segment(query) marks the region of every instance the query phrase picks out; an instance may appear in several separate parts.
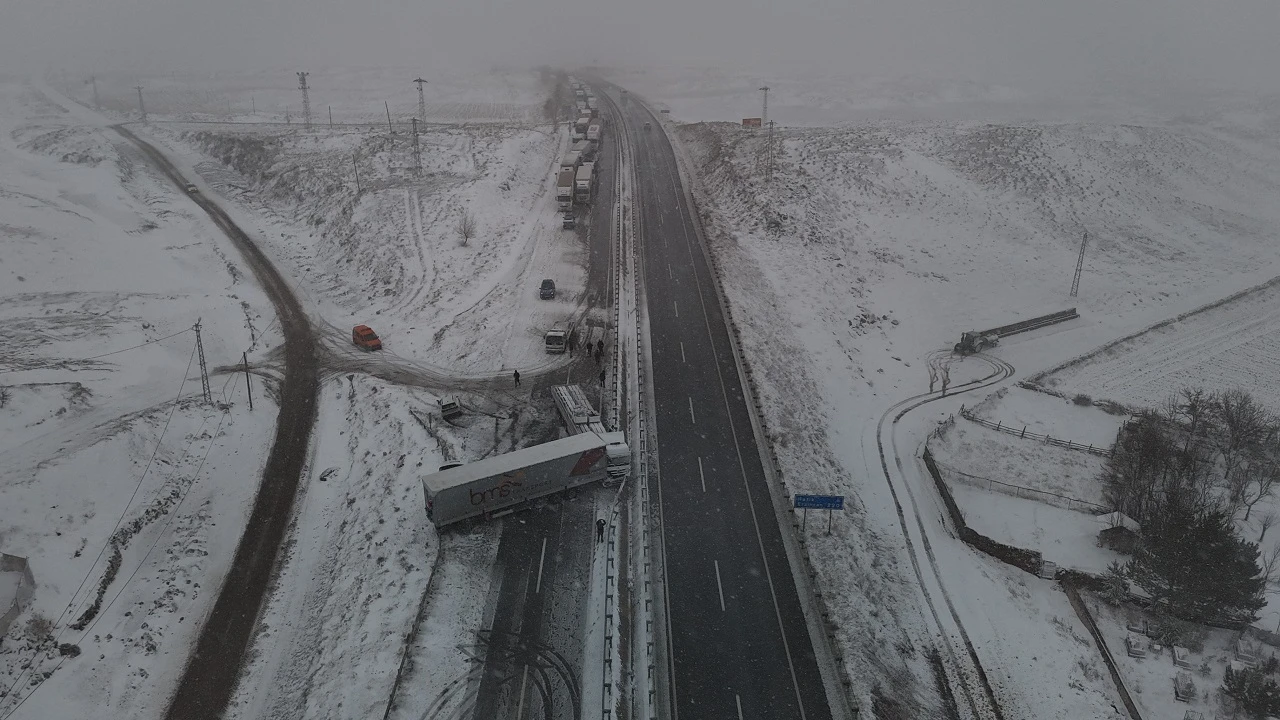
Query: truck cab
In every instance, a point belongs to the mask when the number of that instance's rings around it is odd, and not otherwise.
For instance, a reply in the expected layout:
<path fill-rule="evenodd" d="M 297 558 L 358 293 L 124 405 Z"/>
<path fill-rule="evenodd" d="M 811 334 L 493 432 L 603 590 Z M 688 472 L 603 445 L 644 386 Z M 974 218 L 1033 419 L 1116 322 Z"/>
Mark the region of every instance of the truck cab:
<path fill-rule="evenodd" d="M 572 212 L 565 212 L 562 216 L 562 229 L 572 229 L 576 228 L 576 218 Z"/>
<path fill-rule="evenodd" d="M 644 124 L 644 129 L 647 131 L 651 129 L 651 123 L 647 120 Z"/>

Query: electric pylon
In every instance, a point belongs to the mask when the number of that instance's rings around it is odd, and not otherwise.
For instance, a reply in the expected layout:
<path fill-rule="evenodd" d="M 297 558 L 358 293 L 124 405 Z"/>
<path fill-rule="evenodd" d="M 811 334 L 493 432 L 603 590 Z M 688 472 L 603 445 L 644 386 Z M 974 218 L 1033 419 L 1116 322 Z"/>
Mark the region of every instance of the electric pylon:
<path fill-rule="evenodd" d="M 1083 265 L 1088 237 L 1087 230 L 1084 234 L 1080 248 L 1078 259 L 1070 292 L 1070 297 L 1077 297 L 1080 279 L 1082 274 Z"/>
<path fill-rule="evenodd" d="M 201 322 L 199 318 L 194 327 L 196 335 L 196 345 L 201 377 L 203 399 L 206 403 L 211 404 L 212 400 L 211 392 L 206 362 L 202 344 L 201 329 Z"/>
<path fill-rule="evenodd" d="M 424 79 L 418 78 L 413 81 L 418 87 L 418 116 L 421 121 L 425 122 L 425 103 L 423 85 L 429 83 Z"/>
<path fill-rule="evenodd" d="M 309 89 L 307 81 L 308 72 L 297 72 L 299 83 L 299 88 L 302 92 L 302 96 L 304 117 L 304 125 L 306 130 L 310 130 L 312 126 L 311 109 L 309 98 Z"/>

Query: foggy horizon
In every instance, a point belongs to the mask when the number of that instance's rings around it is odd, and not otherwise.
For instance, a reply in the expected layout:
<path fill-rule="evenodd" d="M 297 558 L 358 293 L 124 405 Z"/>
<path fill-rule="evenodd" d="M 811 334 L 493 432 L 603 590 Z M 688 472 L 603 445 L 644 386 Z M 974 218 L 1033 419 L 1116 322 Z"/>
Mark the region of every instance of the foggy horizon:
<path fill-rule="evenodd" d="M 798 0 L 782 14 L 761 2 L 737 4 L 657 2 L 638 5 L 605 2 L 586 9 L 563 0 L 488 3 L 457 8 L 388 3 L 355 7 L 330 0 L 254 5 L 239 0 L 214 4 L 152 0 L 55 1 L 15 0 L 0 31 L 0 61 L 9 73 L 32 74 L 54 69 L 76 72 L 155 73 L 283 68 L 410 67 L 447 72 L 548 64 L 572 68 L 595 64 L 634 68 L 716 68 L 766 74 L 811 73 L 854 76 L 917 77 L 1004 85 L 1033 92 L 1131 88 L 1273 92 L 1280 89 L 1280 44 L 1273 39 L 1280 26 L 1280 6 L 1260 0 L 1235 0 L 1210 7 L 1187 0 L 1139 2 L 1123 7 L 1097 0 L 1058 6 L 1029 6 L 1010 0 L 966 0 L 959 7 L 930 0 L 910 0 L 886 6 L 839 6 L 826 0 Z"/>

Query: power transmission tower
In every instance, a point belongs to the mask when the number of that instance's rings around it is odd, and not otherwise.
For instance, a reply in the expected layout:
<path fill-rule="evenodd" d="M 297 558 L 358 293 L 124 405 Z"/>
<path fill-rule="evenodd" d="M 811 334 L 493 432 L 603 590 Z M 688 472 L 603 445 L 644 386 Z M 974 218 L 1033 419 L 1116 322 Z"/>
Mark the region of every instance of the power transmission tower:
<path fill-rule="evenodd" d="M 421 165 L 421 158 L 419 145 L 418 128 L 419 118 L 411 118 L 413 137 L 413 152 L 415 172 L 420 175 L 422 170 Z"/>
<path fill-rule="evenodd" d="M 772 183 L 774 164 L 774 129 L 775 123 L 771 120 L 768 124 L 767 142 L 766 183 Z"/>
<path fill-rule="evenodd" d="M 768 124 L 768 119 L 767 113 L 768 109 L 768 93 L 770 88 L 768 86 L 764 86 L 758 89 L 763 92 L 762 115 L 761 114 L 762 124 Z"/>
<path fill-rule="evenodd" d="M 96 109 L 100 109 L 100 105 L 98 92 L 96 84 L 96 77 L 91 74 L 90 83 L 92 84 L 93 90 L 94 105 Z"/>
<path fill-rule="evenodd" d="M 212 399 L 205 356 L 203 350 L 201 332 L 201 321 L 198 319 L 194 327 L 196 335 L 196 345 L 201 375 L 202 389 L 203 397 L 205 402 L 211 404 Z"/>
<path fill-rule="evenodd" d="M 384 107 L 386 111 L 387 121 L 389 130 L 389 134 L 394 135 L 395 133 L 394 129 L 392 125 L 391 117 L 389 111 L 389 105 L 387 101 L 384 101 Z"/>
<path fill-rule="evenodd" d="M 1083 235 L 1076 267 L 1070 292 L 1070 297 L 1077 297 L 1078 293 L 1079 284 L 1082 272 L 1088 237 L 1087 230 Z"/>
<path fill-rule="evenodd" d="M 142 94 L 143 86 L 139 85 L 134 87 L 137 92 L 140 111 L 141 116 L 141 120 L 143 123 L 147 122 L 147 114 L 146 112 Z"/>
<path fill-rule="evenodd" d="M 359 176 L 358 165 L 356 154 L 353 153 L 353 165 L 355 178 L 357 186 L 357 193 L 359 194 L 362 190 Z"/>
<path fill-rule="evenodd" d="M 292 123 L 291 122 L 291 116 L 288 107 L 286 107 L 285 112 L 285 121 L 287 125 Z"/>
<path fill-rule="evenodd" d="M 423 85 L 429 83 L 424 79 L 418 78 L 413 81 L 418 87 L 418 118 L 425 123 L 425 103 Z"/>
<path fill-rule="evenodd" d="M 309 98 L 309 89 L 307 81 L 308 72 L 297 72 L 299 83 L 299 88 L 302 92 L 302 96 L 304 117 L 304 125 L 306 130 L 311 130 L 312 125 L 311 116 L 311 108 Z"/>

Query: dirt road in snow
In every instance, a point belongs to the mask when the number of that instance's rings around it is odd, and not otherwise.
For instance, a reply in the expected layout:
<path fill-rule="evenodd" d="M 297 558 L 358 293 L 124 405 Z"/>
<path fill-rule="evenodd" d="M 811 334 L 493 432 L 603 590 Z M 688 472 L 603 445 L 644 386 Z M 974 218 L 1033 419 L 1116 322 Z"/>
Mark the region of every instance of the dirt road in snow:
<path fill-rule="evenodd" d="M 232 693 L 292 509 L 316 412 L 319 375 L 314 336 L 309 321 L 293 291 L 263 253 L 217 204 L 200 194 L 191 197 L 236 246 L 275 307 L 284 337 L 284 376 L 280 388 L 280 413 L 253 510 L 216 603 L 208 616 L 166 716 L 183 720 L 220 717 Z M 182 189 L 187 181 L 160 151 L 121 125 L 113 128 L 139 148 L 160 171 Z"/>

